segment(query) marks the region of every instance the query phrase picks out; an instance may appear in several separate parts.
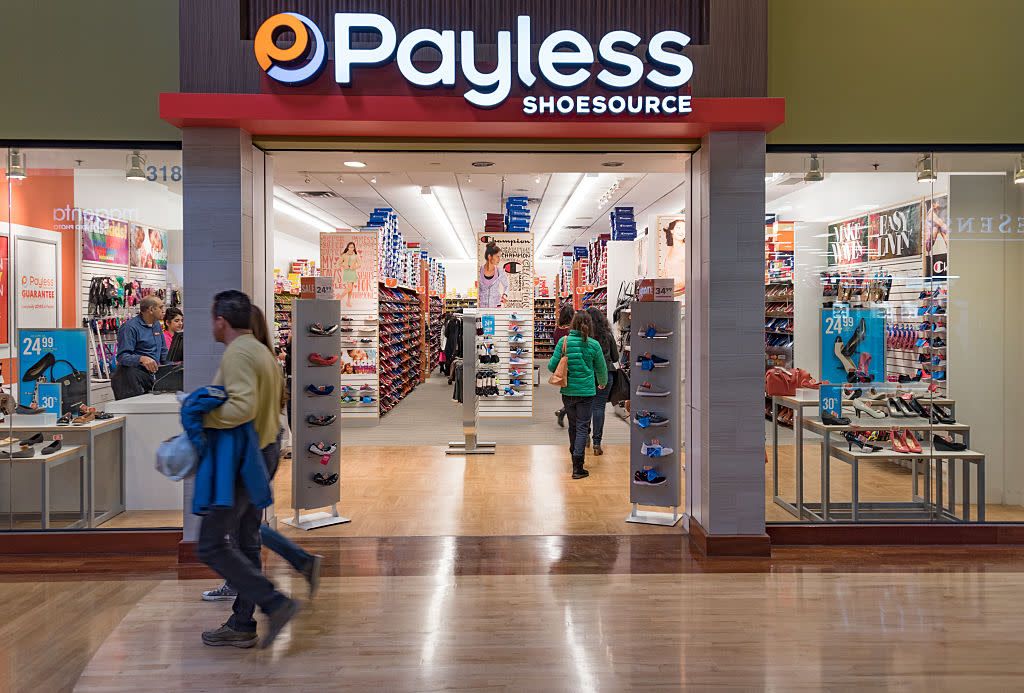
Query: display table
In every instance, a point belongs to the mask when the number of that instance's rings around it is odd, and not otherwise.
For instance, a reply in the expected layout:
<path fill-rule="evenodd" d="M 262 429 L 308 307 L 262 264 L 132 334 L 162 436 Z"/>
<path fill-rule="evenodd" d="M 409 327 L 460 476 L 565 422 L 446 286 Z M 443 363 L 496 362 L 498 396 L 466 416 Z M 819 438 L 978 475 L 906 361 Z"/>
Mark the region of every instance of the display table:
<path fill-rule="evenodd" d="M 180 421 L 180 405 L 174 393 L 151 393 L 107 403 L 106 412 L 126 417 L 125 431 L 126 449 L 131 452 L 126 455 L 125 480 L 125 506 L 127 510 L 181 510 L 183 506 L 183 485 L 164 476 L 155 468 L 156 451 L 160 443 L 182 432 Z"/>
<path fill-rule="evenodd" d="M 40 433 L 63 436 L 65 448 L 70 445 L 84 446 L 86 453 L 86 483 L 88 527 L 96 527 L 125 510 L 125 453 L 127 449 L 125 436 L 126 420 L 123 416 L 105 420 L 96 420 L 84 425 L 58 426 L 40 416 L 37 423 L 33 421 L 35 417 L 21 416 L 15 418 L 15 425 L 10 428 L 12 437 L 24 439 L 35 433 Z M 59 505 L 63 506 L 68 493 L 59 493 Z M 101 481 L 97 488 L 97 478 Z"/>
<path fill-rule="evenodd" d="M 57 452 L 49 455 L 42 455 L 39 451 L 44 445 L 34 445 L 35 454 L 31 458 L 2 458 L 4 464 L 10 463 L 14 466 L 19 467 L 30 465 L 38 465 L 40 473 L 41 502 L 40 506 L 41 529 L 49 529 L 50 525 L 51 506 L 50 489 L 50 473 L 54 468 L 69 462 L 77 462 L 79 466 L 79 520 L 61 529 L 73 529 L 87 526 L 88 518 L 86 485 L 86 454 L 87 448 L 83 446 L 64 447 Z"/>

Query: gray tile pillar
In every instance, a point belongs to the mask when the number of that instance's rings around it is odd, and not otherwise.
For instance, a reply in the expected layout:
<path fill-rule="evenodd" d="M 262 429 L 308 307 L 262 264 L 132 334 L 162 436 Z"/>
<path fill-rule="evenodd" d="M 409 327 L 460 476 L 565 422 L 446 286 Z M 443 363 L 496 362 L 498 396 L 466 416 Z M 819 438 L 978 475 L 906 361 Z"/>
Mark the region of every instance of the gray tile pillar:
<path fill-rule="evenodd" d="M 239 129 L 207 128 L 184 128 L 183 133 L 183 170 L 184 277 L 183 288 L 184 317 L 187 330 L 185 344 L 185 391 L 212 383 L 224 349 L 212 337 L 210 312 L 213 296 L 218 292 L 230 288 L 240 289 L 253 296 L 256 283 L 253 248 L 265 242 L 254 243 L 254 182 L 261 192 L 264 185 L 261 174 L 254 180 L 254 151 L 249 134 Z M 190 514 L 192 492 L 191 483 L 184 485 L 184 541 L 196 541 L 199 518 Z M 256 216 L 262 216 L 262 199 Z M 260 274 L 265 273 L 261 261 Z"/>
<path fill-rule="evenodd" d="M 692 163 L 691 225 L 688 234 L 686 353 L 686 447 L 689 511 L 707 535 L 764 535 L 765 490 L 763 385 L 764 377 L 764 190 L 765 136 L 764 132 L 713 132 L 704 137 Z"/>

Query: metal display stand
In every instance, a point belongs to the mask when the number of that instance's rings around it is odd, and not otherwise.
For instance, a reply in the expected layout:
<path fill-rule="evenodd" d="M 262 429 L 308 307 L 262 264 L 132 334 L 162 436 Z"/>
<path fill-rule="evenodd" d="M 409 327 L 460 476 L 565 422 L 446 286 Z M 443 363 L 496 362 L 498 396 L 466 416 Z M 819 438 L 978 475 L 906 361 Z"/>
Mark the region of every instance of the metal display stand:
<path fill-rule="evenodd" d="M 681 388 L 682 377 L 680 304 L 675 301 L 636 301 L 631 303 L 630 398 L 630 500 L 633 506 L 627 522 L 673 526 L 686 516 L 678 511 L 682 501 L 682 481 L 683 465 L 678 462 L 682 453 Z M 664 416 L 669 422 L 664 426 L 640 428 L 633 415 L 644 409 Z M 655 486 L 639 484 L 634 479 L 634 473 L 648 466 L 655 468 L 667 481 Z M 651 458 L 641 453 L 642 446 L 656 439 L 664 448 L 671 448 L 672 452 L 663 457 Z M 669 360 L 667 365 L 645 370 L 637 362 L 646 353 Z M 659 389 L 669 391 L 667 396 L 639 396 L 636 389 L 646 382 Z M 652 324 L 660 331 L 671 331 L 671 336 L 648 338 L 639 334 Z M 672 508 L 672 512 L 639 511 L 637 505 Z"/>
<path fill-rule="evenodd" d="M 295 510 L 294 518 L 281 519 L 284 523 L 305 530 L 351 522 L 339 515 L 337 505 L 340 501 L 340 481 L 330 486 L 321 486 L 312 480 L 318 471 L 326 477 L 336 473 L 340 475 L 341 415 L 341 380 L 340 365 L 316 366 L 307 359 L 312 352 L 327 357 L 340 355 L 340 334 L 321 336 L 311 334 L 308 327 L 316 322 L 326 326 L 339 324 L 341 301 L 298 299 L 293 302 L 292 331 L 292 482 L 292 505 Z M 338 450 L 332 454 L 327 465 L 322 465 L 319 458 L 308 451 L 309 446 L 321 442 L 338 445 Z M 305 420 L 310 416 L 336 416 L 335 422 L 327 426 L 313 426 Z M 311 385 L 315 387 L 328 386 L 335 388 L 330 395 L 313 395 L 306 388 Z M 328 507 L 332 510 L 300 515 L 300 510 Z"/>
<path fill-rule="evenodd" d="M 463 427 L 464 441 L 451 441 L 445 452 L 449 455 L 495 454 L 496 442 L 480 442 L 477 437 L 478 415 L 478 397 L 476 393 L 476 372 L 480 365 L 476 351 L 476 331 L 480 323 L 480 316 L 473 312 L 468 311 L 462 315 L 463 349 L 462 391 L 463 395 Z"/>

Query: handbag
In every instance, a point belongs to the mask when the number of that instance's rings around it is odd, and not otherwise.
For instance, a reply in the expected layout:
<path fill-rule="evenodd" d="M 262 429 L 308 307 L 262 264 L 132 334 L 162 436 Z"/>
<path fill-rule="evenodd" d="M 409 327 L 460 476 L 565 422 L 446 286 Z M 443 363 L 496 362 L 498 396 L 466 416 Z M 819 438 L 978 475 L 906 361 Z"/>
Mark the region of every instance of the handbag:
<path fill-rule="evenodd" d="M 560 387 L 568 387 L 568 361 L 566 353 L 567 337 L 562 339 L 562 355 L 554 372 L 550 377 L 548 382 L 552 385 Z"/>
<path fill-rule="evenodd" d="M 808 372 L 798 368 L 791 371 L 780 368 L 772 368 L 765 373 L 765 392 L 767 396 L 794 396 L 798 388 L 818 389 L 820 384 L 812 378 Z"/>
<path fill-rule="evenodd" d="M 630 383 L 628 371 L 617 369 L 611 372 L 614 381 L 608 385 L 612 388 L 609 394 L 609 401 L 614 405 L 630 400 Z"/>
<path fill-rule="evenodd" d="M 49 367 L 49 382 L 60 384 L 61 388 L 62 413 L 68 413 L 73 409 L 77 409 L 83 404 L 88 404 L 88 380 L 86 372 L 77 370 L 68 360 L 58 359 Z M 60 363 L 65 363 L 70 368 L 71 372 L 56 379 L 53 374 L 53 367 Z"/>

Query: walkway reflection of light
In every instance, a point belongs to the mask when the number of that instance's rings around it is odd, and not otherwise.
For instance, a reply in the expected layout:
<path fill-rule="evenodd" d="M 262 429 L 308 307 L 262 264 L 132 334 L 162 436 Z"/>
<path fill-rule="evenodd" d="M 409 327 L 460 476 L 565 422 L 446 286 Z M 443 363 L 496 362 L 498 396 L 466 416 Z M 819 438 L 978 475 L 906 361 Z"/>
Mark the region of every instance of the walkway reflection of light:
<path fill-rule="evenodd" d="M 446 602 L 452 597 L 455 587 L 454 569 L 456 546 L 456 538 L 452 536 L 442 537 L 442 547 L 435 576 L 435 587 L 428 606 L 424 624 L 424 639 L 421 660 L 424 667 L 433 667 L 438 641 L 441 634 L 441 624 L 442 616 Z"/>
<path fill-rule="evenodd" d="M 571 604 L 567 603 L 564 608 L 565 639 L 577 674 L 579 685 L 575 690 L 582 692 L 592 692 L 597 690 L 595 678 L 583 644 L 581 634 L 577 634 L 577 628 Z"/>

